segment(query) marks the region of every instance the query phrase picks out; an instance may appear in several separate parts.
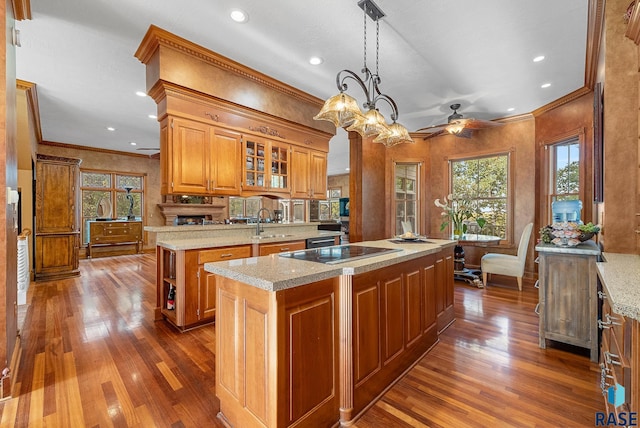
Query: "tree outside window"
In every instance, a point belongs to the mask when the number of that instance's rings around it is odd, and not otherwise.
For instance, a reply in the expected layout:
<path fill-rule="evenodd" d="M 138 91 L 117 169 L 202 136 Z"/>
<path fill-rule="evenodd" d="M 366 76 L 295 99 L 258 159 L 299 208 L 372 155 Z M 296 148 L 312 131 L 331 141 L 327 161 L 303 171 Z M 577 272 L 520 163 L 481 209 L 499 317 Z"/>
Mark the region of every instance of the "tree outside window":
<path fill-rule="evenodd" d="M 551 198 L 550 202 L 566 200 L 574 200 L 580 198 L 580 156 L 579 141 L 576 139 L 570 141 L 552 145 L 552 162 L 550 163 L 553 180 L 552 187 L 550 194 Z"/>
<path fill-rule="evenodd" d="M 503 154 L 451 161 L 451 174 L 452 192 L 455 197 L 462 197 L 471 200 L 475 208 L 486 221 L 485 226 L 478 232 L 498 236 L 506 240 L 509 215 L 508 207 L 509 189 L 509 154 Z M 479 227 L 474 223 L 470 229 Z"/>

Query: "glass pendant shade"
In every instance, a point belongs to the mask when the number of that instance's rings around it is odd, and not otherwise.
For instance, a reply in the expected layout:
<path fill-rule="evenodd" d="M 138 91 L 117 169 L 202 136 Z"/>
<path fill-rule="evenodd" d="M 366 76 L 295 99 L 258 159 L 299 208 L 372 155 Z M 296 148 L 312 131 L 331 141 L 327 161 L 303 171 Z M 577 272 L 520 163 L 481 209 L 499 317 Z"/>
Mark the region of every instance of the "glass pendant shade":
<path fill-rule="evenodd" d="M 363 117 L 357 102 L 354 98 L 344 93 L 340 93 L 326 100 L 321 110 L 314 118 L 316 120 L 326 120 L 331 122 L 338 128 L 346 127 L 354 123 L 358 119 Z"/>
<path fill-rule="evenodd" d="M 359 133 L 364 138 L 372 137 L 388 131 L 388 128 L 384 118 L 376 109 L 371 109 L 366 112 L 364 116 L 355 120 L 352 125 L 347 128 L 348 131 L 354 131 Z"/>
<path fill-rule="evenodd" d="M 409 143 L 414 144 L 415 142 L 411 137 L 407 129 L 402 125 L 395 122 L 389 126 L 387 131 L 380 134 L 372 141 L 375 143 L 382 143 L 387 147 L 391 147 L 403 143 Z"/>

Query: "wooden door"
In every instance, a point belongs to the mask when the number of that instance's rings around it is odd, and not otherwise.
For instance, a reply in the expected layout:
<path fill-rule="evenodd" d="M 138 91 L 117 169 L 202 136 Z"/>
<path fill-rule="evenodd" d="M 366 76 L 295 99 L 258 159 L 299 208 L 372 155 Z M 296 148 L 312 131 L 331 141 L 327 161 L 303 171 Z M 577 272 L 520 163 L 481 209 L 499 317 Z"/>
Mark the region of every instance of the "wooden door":
<path fill-rule="evenodd" d="M 217 128 L 211 128 L 211 145 L 210 150 L 211 160 L 211 185 L 212 193 L 219 195 L 240 195 L 241 168 L 241 154 L 242 148 L 241 135 L 237 133 Z"/>
<path fill-rule="evenodd" d="M 38 161 L 36 173 L 36 233 L 69 233 L 78 231 L 77 216 L 76 188 L 78 181 L 78 166 L 67 163 L 51 161 Z"/>
<path fill-rule="evenodd" d="M 310 154 L 310 171 L 309 175 L 310 184 L 311 198 L 316 199 L 327 199 L 327 153 L 312 150 Z"/>
<path fill-rule="evenodd" d="M 291 192 L 292 198 L 309 198 L 311 194 L 310 191 L 311 187 L 310 182 L 310 159 L 311 154 L 310 150 L 303 147 L 293 146 L 291 153 Z"/>
<path fill-rule="evenodd" d="M 178 118 L 174 118 L 172 124 L 172 140 L 170 146 L 170 152 L 172 156 L 171 193 L 195 195 L 202 194 L 208 194 L 210 183 L 209 179 L 210 173 L 209 147 L 210 143 L 210 127 L 202 123 Z"/>

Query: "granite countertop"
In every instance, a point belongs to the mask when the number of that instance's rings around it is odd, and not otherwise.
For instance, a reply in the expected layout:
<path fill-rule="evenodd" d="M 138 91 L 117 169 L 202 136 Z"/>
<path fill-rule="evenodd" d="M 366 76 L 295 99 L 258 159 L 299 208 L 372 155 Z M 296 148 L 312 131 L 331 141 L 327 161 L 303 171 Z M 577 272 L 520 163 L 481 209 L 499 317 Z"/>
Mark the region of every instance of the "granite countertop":
<path fill-rule="evenodd" d="M 608 253 L 603 253 L 605 261 L 596 263 L 598 275 L 605 288 L 605 292 L 613 311 L 621 315 L 640 321 L 640 255 L 632 254 L 628 254 Z"/>
<path fill-rule="evenodd" d="M 316 231 L 288 233 L 281 231 L 270 231 L 262 233 L 263 238 L 256 238 L 241 234 L 236 234 L 232 236 L 209 237 L 182 239 L 170 239 L 158 241 L 157 245 L 174 251 L 197 249 L 243 245 L 262 244 L 303 240 L 310 238 L 340 236 L 341 232 L 329 231 Z M 270 238 L 265 236 L 275 235 Z"/>
<path fill-rule="evenodd" d="M 206 271 L 242 282 L 269 291 L 277 291 L 343 275 L 353 275 L 378 269 L 428 255 L 456 245 L 457 241 L 432 239 L 425 242 L 397 243 L 397 241 L 385 240 L 360 242 L 350 245 L 357 245 L 398 249 L 399 251 L 337 264 L 329 264 L 291 259 L 274 254 L 268 256 L 256 257 L 211 263 L 206 263 L 204 267 Z"/>
<path fill-rule="evenodd" d="M 557 253 L 566 254 L 594 255 L 598 255 L 602 254 L 595 241 L 590 240 L 573 247 L 566 246 L 557 246 L 553 244 L 540 243 L 535 246 L 535 250 L 539 252 Z"/>

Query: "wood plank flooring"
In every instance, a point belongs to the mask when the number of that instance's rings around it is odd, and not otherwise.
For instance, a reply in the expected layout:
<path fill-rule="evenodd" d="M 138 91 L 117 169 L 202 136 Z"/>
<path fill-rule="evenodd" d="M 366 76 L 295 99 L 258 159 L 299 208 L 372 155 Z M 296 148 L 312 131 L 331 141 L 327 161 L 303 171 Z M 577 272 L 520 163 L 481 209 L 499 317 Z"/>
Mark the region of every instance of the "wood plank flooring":
<path fill-rule="evenodd" d="M 163 322 L 153 322 L 155 299 L 155 255 L 145 254 L 82 260 L 80 278 L 31 284 L 29 296 L 29 306 L 22 331 L 22 361 L 19 373 L 15 374 L 15 398 L 0 403 L 0 427 L 222 427 L 215 417 L 219 404 L 215 396 L 215 327 L 207 326 L 180 334 Z M 538 298 L 530 285 L 521 293 L 512 288 L 495 286 L 482 290 L 459 283 L 456 287 L 456 321 L 441 337 L 440 343 L 399 382 L 362 416 L 355 426 L 359 428 L 404 427 L 559 427 L 594 426 L 595 411 L 604 411 L 603 399 L 599 389 L 599 368 L 585 356 L 554 348 L 540 350 L 537 343 L 537 317 L 533 311 Z"/>

